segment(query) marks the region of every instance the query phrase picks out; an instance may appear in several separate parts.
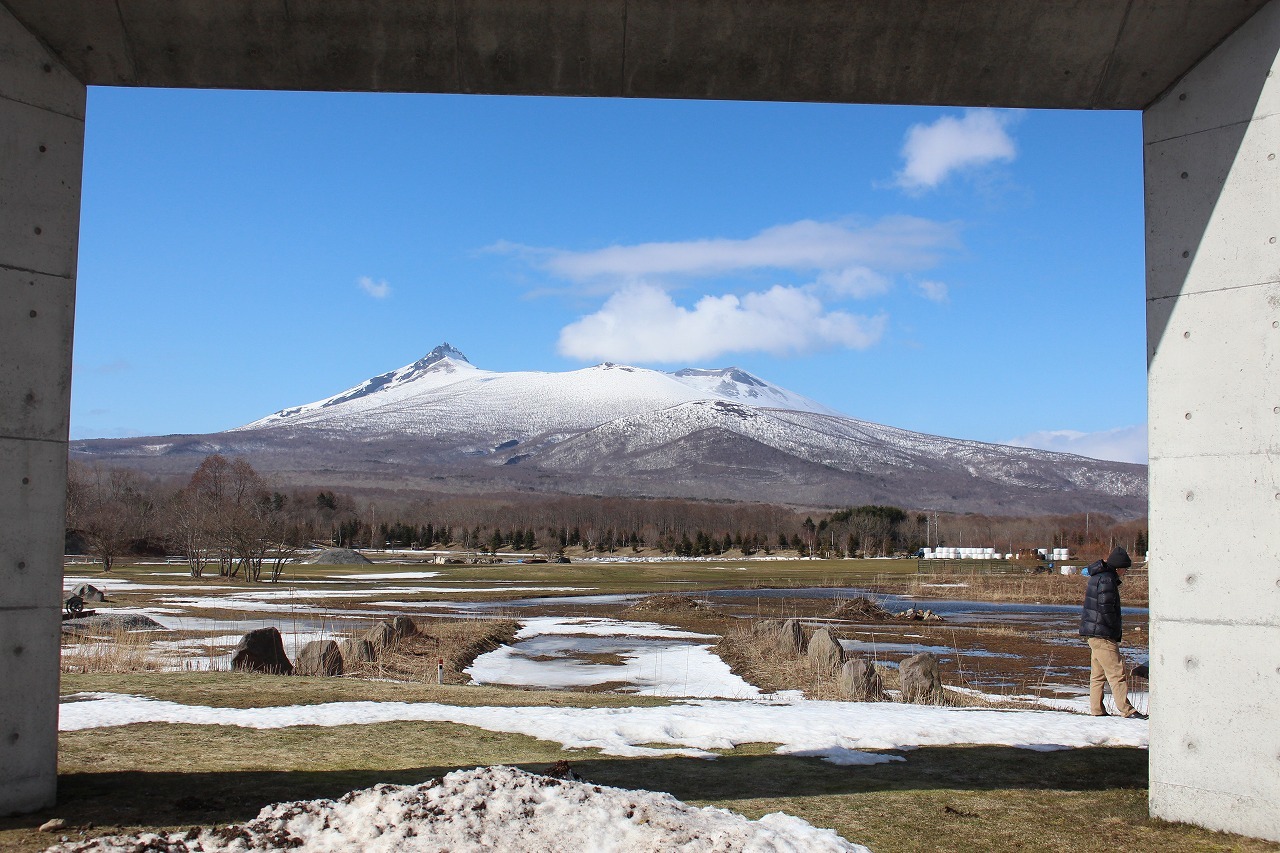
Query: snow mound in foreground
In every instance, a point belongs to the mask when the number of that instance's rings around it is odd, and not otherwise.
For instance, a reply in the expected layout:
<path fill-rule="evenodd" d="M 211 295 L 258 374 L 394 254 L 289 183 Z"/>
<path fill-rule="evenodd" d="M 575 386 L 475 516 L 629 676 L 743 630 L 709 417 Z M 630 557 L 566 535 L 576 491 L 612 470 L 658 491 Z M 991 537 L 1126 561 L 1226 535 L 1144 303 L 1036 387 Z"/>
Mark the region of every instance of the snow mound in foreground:
<path fill-rule="evenodd" d="M 337 800 L 323 799 L 276 804 L 263 809 L 255 819 L 241 826 L 157 835 L 119 836 L 55 845 L 47 853 L 150 850 L 183 853 L 198 851 L 253 851 L 290 849 L 303 852 L 340 850 L 383 851 L 560 851 L 645 853 L 649 851 L 776 853 L 821 853 L 825 851 L 870 851 L 848 842 L 831 830 L 815 828 L 804 820 L 778 812 L 753 821 L 725 809 L 692 807 L 665 793 L 628 790 L 536 775 L 512 767 L 496 766 L 460 771 L 414 786 L 382 785 L 349 793 Z"/>

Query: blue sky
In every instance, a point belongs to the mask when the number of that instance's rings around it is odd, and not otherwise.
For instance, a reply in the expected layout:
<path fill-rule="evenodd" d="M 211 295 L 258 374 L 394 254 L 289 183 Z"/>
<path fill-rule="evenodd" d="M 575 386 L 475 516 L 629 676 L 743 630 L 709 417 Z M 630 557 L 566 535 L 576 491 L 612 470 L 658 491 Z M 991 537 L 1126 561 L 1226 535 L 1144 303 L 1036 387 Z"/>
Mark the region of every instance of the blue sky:
<path fill-rule="evenodd" d="M 1145 373 L 1140 114 L 627 100 L 90 89 L 86 142 L 71 433 L 73 438 L 216 431 L 326 396 L 415 359 L 446 340 L 486 370 L 568 370 L 608 360 L 661 368 L 737 366 L 858 418 L 954 437 L 1031 443 L 1113 458 L 1145 459 Z"/>

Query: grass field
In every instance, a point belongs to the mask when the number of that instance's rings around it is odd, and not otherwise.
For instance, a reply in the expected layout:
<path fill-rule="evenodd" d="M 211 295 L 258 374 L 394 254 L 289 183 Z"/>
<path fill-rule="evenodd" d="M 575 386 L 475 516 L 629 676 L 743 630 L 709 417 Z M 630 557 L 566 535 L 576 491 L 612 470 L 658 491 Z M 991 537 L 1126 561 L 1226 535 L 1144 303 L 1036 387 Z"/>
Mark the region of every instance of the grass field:
<path fill-rule="evenodd" d="M 245 821 L 269 802 L 337 795 L 379 782 L 417 782 L 459 768 L 500 763 L 538 770 L 567 756 L 577 772 L 595 783 L 668 792 L 692 804 L 723 806 L 754 818 L 782 809 L 879 851 L 1109 851 L 1113 850 L 1274 851 L 1280 846 L 1152 820 L 1146 816 L 1147 755 L 1142 749 L 1098 748 L 1045 753 L 1002 747 L 934 747 L 911 750 L 905 762 L 863 767 L 839 767 L 818 760 L 774 755 L 769 744 L 745 744 L 712 760 L 678 758 L 630 759 L 601 756 L 590 750 L 566 752 L 556 743 L 453 724 L 403 722 L 326 728 L 302 727 L 261 731 L 229 727 L 146 724 L 64 733 L 60 744 L 60 807 L 34 815 L 0 820 L 0 850 L 36 851 L 55 839 L 34 829 L 53 815 L 67 820 L 67 837 Z M 657 700 L 623 696 L 204 673 L 67 676 L 64 692 L 105 689 L 185 702 L 239 707 L 354 699 L 519 705 L 560 703 L 586 707 L 661 703 Z"/>
<path fill-rule="evenodd" d="M 620 758 L 588 750 L 564 751 L 558 742 L 444 722 L 394 722 L 330 727 L 304 726 L 266 730 L 153 723 L 65 732 L 60 737 L 60 806 L 36 815 L 0 820 L 0 850 L 35 851 L 57 839 L 34 829 L 54 815 L 67 821 L 67 837 L 243 822 L 271 801 L 330 797 L 380 782 L 418 782 L 459 768 L 509 763 L 535 771 L 568 756 L 576 772 L 597 783 L 667 792 L 693 804 L 722 806 L 755 818 L 777 810 L 798 816 L 879 851 L 1022 850 L 1280 850 L 1280 846 L 1152 820 L 1146 814 L 1147 752 L 1130 748 L 1095 748 L 1045 752 L 994 746 L 924 747 L 904 752 L 905 763 L 841 767 L 813 758 L 777 755 L 772 744 L 745 743 L 711 761 L 678 757 Z M 231 592 L 280 589 L 291 602 L 313 601 L 328 611 L 370 607 L 370 601 L 471 601 L 620 593 L 682 593 L 733 588 L 872 587 L 879 591 L 1005 601 L 1076 601 L 1082 593 L 1080 577 L 956 572 L 934 577 L 917 575 L 916 560 L 724 560 L 701 561 L 494 565 L 456 565 L 288 566 L 279 586 L 186 576 L 182 566 L 130 565 L 104 576 L 91 566 L 68 566 L 67 575 L 139 583 L 108 593 L 112 606 L 156 606 L 165 596 L 224 597 Z M 349 678 L 275 677 L 234 672 L 64 672 L 63 693 L 94 691 L 126 693 L 194 705 L 249 708 L 347 701 L 434 702 L 458 706 L 611 708 L 665 705 L 668 700 L 616 693 L 533 690 Z M 894 631 L 934 644 L 974 643 L 1018 653 L 1032 665 L 1038 655 L 1020 629 L 913 625 L 876 627 L 882 637 Z M 660 622 L 730 636 L 734 617 L 721 613 L 629 613 L 624 602 L 592 613 Z M 189 608 L 205 617 L 286 621 L 312 617 L 290 613 L 210 608 L 194 603 Z M 787 615 L 800 604 L 785 599 L 765 600 L 766 616 Z M 415 571 L 439 572 L 435 577 L 406 581 L 372 576 Z M 472 627 L 459 620 L 457 647 L 465 650 Z M 805 604 L 817 616 L 834 607 L 829 599 Z M 422 587 L 422 591 L 384 594 L 382 588 Z M 489 615 L 510 616 L 519 608 L 498 608 Z M 529 587 L 574 587 L 578 591 L 533 590 Z M 355 597 L 324 597 L 333 591 L 361 593 Z M 783 661 L 790 676 L 799 664 Z"/>

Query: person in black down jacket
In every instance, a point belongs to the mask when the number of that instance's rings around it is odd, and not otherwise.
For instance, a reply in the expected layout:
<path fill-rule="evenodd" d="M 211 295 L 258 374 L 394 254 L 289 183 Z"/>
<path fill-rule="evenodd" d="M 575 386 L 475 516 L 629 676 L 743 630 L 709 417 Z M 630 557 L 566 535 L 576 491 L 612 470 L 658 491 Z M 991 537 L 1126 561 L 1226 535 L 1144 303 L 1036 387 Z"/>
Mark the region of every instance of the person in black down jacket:
<path fill-rule="evenodd" d="M 1128 684 L 1124 663 L 1119 653 L 1119 644 L 1122 638 L 1121 604 L 1119 590 L 1125 571 L 1133 564 L 1124 548 L 1116 547 L 1105 560 L 1095 562 L 1088 567 L 1089 577 L 1079 633 L 1086 638 L 1091 650 L 1090 713 L 1095 716 L 1107 716 L 1103 701 L 1103 682 L 1110 682 L 1117 711 L 1122 717 L 1143 719 L 1147 716 L 1135 710 L 1128 702 Z"/>

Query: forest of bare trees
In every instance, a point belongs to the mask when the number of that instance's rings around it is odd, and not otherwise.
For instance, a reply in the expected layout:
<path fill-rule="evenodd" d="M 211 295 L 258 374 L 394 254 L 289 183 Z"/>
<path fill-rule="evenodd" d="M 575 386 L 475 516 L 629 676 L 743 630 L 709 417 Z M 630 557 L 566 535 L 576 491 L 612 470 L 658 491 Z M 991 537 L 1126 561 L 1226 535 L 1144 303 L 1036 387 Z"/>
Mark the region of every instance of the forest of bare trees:
<path fill-rule="evenodd" d="M 886 506 L 862 506 L 836 510 L 807 510 L 766 504 L 585 496 L 524 494 L 481 496 L 350 495 L 328 490 L 284 488 L 267 480 L 243 460 L 214 455 L 205 459 L 187 482 L 152 481 L 127 470 L 71 464 L 68 480 L 68 548 L 89 554 L 108 572 L 119 560 L 135 556 L 177 556 L 185 559 L 194 578 L 216 565 L 220 576 L 256 581 L 279 579 L 281 567 L 302 548 L 326 544 L 357 548 L 528 552 L 550 558 L 563 554 L 666 554 L 684 556 L 780 554 L 829 558 L 912 554 L 921 547 L 944 545 L 994 547 L 999 551 L 1026 552 L 1045 547 L 1067 547 L 1082 558 L 1103 555 L 1118 543 L 1137 555 L 1146 551 L 1146 520 L 1123 522 L 1098 514 L 1019 518 L 933 512 Z"/>

